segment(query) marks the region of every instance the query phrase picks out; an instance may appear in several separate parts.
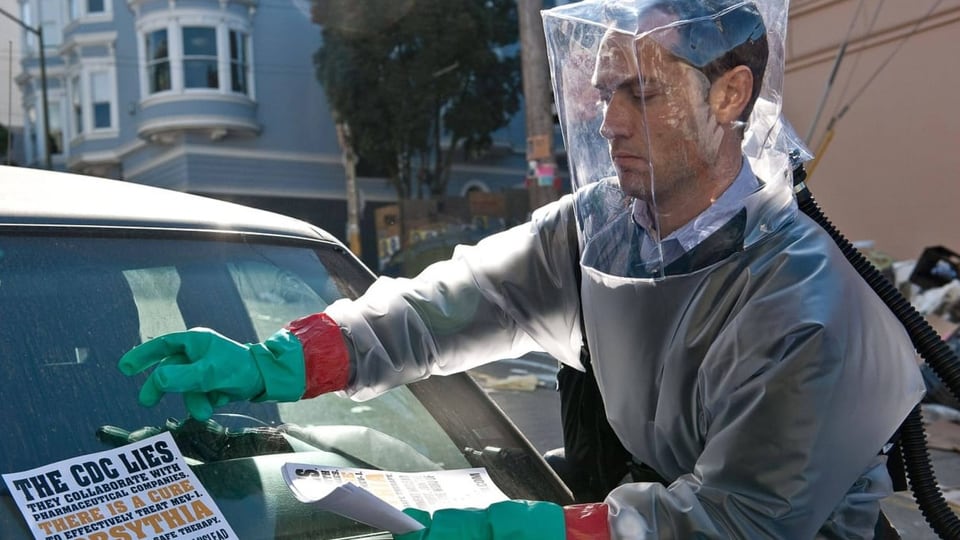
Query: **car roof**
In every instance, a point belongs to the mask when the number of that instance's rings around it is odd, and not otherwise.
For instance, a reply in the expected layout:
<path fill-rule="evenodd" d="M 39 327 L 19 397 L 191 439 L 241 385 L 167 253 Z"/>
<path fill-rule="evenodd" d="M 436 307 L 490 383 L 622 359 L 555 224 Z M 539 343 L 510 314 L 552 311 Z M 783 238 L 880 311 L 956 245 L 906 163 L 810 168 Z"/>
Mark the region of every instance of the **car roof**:
<path fill-rule="evenodd" d="M 0 225 L 29 226 L 102 227 L 141 229 L 188 230 L 249 233 L 339 242 L 327 232 L 304 221 L 276 213 L 202 196 L 125 181 L 100 178 L 69 173 L 18 167 L 0 166 Z"/>

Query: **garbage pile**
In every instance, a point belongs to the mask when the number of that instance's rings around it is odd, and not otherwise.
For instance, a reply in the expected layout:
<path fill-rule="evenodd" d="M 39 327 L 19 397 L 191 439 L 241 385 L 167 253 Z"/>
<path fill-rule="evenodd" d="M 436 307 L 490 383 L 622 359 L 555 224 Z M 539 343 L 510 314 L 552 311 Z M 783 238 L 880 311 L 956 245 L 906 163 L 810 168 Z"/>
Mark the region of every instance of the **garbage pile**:
<path fill-rule="evenodd" d="M 864 250 L 865 255 L 892 280 L 903 295 L 940 335 L 948 347 L 960 357 L 960 254 L 943 246 L 932 246 L 926 248 L 917 260 L 896 262 L 885 260 L 883 254 L 871 256 Z M 927 392 L 922 404 L 922 416 L 927 428 L 929 447 L 960 453 L 960 400 L 951 393 L 929 365 L 921 362 L 920 367 Z"/>
<path fill-rule="evenodd" d="M 941 336 L 954 353 L 960 355 L 960 254 L 942 246 L 932 246 L 926 248 L 917 260 L 891 263 L 887 272 L 903 295 L 931 325 Z M 957 421 L 960 421 L 960 400 L 953 396 L 928 365 L 921 363 L 921 369 L 927 388 L 925 403 L 945 406 L 958 410 Z M 945 410 L 941 415 L 951 416 Z"/>

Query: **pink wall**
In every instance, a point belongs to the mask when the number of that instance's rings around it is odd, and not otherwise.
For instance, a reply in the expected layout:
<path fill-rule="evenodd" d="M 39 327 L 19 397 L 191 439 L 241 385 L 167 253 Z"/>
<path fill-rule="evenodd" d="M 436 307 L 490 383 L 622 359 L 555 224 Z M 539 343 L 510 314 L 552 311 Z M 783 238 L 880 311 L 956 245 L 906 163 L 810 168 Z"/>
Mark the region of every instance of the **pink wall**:
<path fill-rule="evenodd" d="M 809 145 L 816 152 L 831 118 L 847 103 L 851 108 L 836 122 L 832 143 L 823 151 L 808 184 L 827 216 L 851 241 L 872 240 L 876 248 L 899 260 L 917 258 L 924 247 L 939 244 L 960 252 L 960 43 L 960 0 L 943 0 L 930 17 L 924 17 L 936 0 L 866 0 L 852 27 L 851 41 Z M 806 138 L 839 47 L 848 32 L 859 0 L 793 0 L 791 7 L 784 99 L 784 112 L 801 137 Z M 868 86 L 864 87 L 919 19 L 923 23 Z M 881 3 L 880 15 L 867 32 Z"/>

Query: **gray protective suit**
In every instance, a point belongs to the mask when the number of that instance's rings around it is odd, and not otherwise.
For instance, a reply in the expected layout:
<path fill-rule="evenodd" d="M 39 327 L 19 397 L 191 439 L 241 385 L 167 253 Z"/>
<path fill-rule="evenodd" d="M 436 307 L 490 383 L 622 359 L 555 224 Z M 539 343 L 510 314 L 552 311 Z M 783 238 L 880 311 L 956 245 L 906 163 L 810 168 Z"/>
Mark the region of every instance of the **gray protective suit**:
<path fill-rule="evenodd" d="M 653 279 L 606 271 L 595 256 L 605 245 L 626 244 L 638 233 L 627 212 L 615 215 L 583 246 L 570 241 L 568 222 L 586 214 L 596 218 L 595 202 L 622 194 L 601 181 L 536 211 L 531 222 L 457 250 L 452 260 L 434 264 L 415 279 L 380 278 L 359 301 L 339 301 L 326 310 L 340 324 L 351 352 L 352 372 L 348 394 L 359 400 L 429 375 L 459 372 L 498 358 L 516 357 L 534 348 L 546 350 L 564 363 L 579 368 L 581 306 L 597 379 L 611 425 L 634 458 L 658 471 L 672 484 L 627 483 L 608 494 L 611 532 L 617 538 L 870 538 L 877 518 L 879 500 L 892 489 L 880 451 L 924 392 L 912 347 L 901 325 L 845 260 L 830 238 L 793 204 L 748 198 L 739 236 L 751 238 L 755 228 L 766 228 L 757 242 L 740 244 L 723 260 L 692 264 L 681 273 Z M 576 283 L 574 261 L 579 249 L 582 283 Z"/>

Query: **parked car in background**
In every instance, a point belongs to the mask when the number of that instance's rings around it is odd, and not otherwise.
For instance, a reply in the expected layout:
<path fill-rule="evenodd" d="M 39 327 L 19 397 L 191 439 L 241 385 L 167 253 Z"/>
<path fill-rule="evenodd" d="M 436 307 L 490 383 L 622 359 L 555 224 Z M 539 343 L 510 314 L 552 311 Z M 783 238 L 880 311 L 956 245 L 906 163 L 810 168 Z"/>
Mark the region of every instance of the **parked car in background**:
<path fill-rule="evenodd" d="M 143 432 L 170 431 L 195 474 L 242 539 L 319 538 L 390 538 L 384 532 L 297 501 L 280 476 L 284 462 L 413 472 L 485 466 L 497 486 L 509 497 L 570 503 L 569 492 L 519 431 L 467 375 L 437 377 L 395 389 L 372 401 L 356 402 L 333 394 L 294 403 L 235 403 L 218 410 L 211 425 L 189 420 L 180 396 L 166 396 L 155 408 L 140 407 L 136 396 L 146 376 L 125 377 L 116 367 L 118 358 L 133 346 L 160 334 L 204 325 L 243 343 L 263 340 L 293 318 L 322 310 L 334 300 L 359 296 L 375 278 L 335 237 L 303 221 L 226 202 L 126 182 L 22 168 L 0 167 L 0 379 L 3 383 L 0 434 L 0 472 L 10 473 L 116 447 Z M 0 483 L 0 539 L 32 538 L 7 487 Z M 294 437 L 298 430 L 310 430 L 309 445 Z"/>

